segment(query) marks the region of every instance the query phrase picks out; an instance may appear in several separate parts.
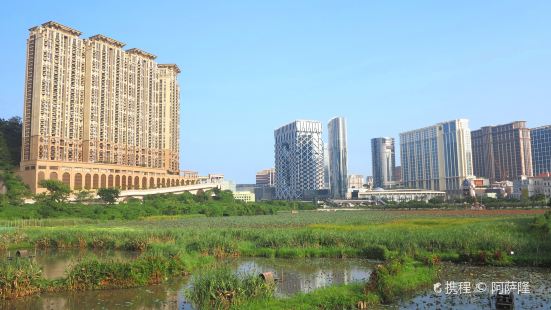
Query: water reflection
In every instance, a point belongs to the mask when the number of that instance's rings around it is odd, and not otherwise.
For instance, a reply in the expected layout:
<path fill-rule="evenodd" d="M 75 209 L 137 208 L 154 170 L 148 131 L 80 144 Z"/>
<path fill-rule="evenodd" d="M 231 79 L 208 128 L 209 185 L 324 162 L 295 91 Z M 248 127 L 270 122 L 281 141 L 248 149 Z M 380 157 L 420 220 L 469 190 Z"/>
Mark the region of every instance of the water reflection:
<path fill-rule="evenodd" d="M 292 295 L 298 292 L 302 292 L 307 293 L 319 288 L 339 284 L 348 284 L 354 282 L 361 282 L 369 279 L 374 263 L 366 260 L 352 259 L 343 260 L 337 259 L 267 259 L 257 258 L 253 260 L 249 259 L 242 259 L 229 262 L 237 272 L 244 273 L 252 273 L 273 272 L 278 281 L 277 290 L 277 295 L 282 296 Z"/>
<path fill-rule="evenodd" d="M 189 278 L 175 279 L 165 284 L 141 288 L 76 292 L 48 293 L 27 297 L 11 301 L 0 301 L 0 309 L 49 309 L 134 309 L 138 310 L 147 309 L 177 309 L 190 310 L 194 308 L 185 300 L 184 291 L 189 285 Z M 236 272 L 245 273 L 259 273 L 267 271 L 273 271 L 279 279 L 277 290 L 279 296 L 291 295 L 298 292 L 309 292 L 317 288 L 335 284 L 348 283 L 356 281 L 365 281 L 369 276 L 374 264 L 365 260 L 309 259 L 273 259 L 250 258 L 233 260 L 222 262 L 230 265 Z M 55 256 L 42 266 L 54 267 L 63 265 L 68 259 L 63 256 Z M 68 261 L 74 261 L 74 257 L 70 257 Z"/>
<path fill-rule="evenodd" d="M 177 309 L 192 310 L 193 308 L 184 298 L 184 290 L 191 285 L 188 278 L 179 278 L 160 285 L 141 288 L 77 292 L 47 293 L 9 301 L 0 301 L 0 309 L 49 309 Z M 338 284 L 346 284 L 358 281 L 367 281 L 375 264 L 366 260 L 352 259 L 286 259 L 240 258 L 221 262 L 240 273 L 258 273 L 272 271 L 278 279 L 277 295 L 281 297 L 292 295 L 298 292 L 309 292 L 322 287 Z M 473 282 L 484 281 L 490 283 L 494 281 L 529 281 L 532 294 L 515 296 L 516 309 L 551 309 L 551 270 L 546 268 L 494 267 L 484 267 L 444 264 L 439 281 Z M 432 288 L 413 298 L 384 308 L 389 309 L 495 309 L 495 300 L 488 294 L 478 294 L 454 296 L 433 293 Z M 138 254 L 125 252 L 109 252 L 95 253 L 88 251 L 60 251 L 41 253 L 35 258 L 49 276 L 54 278 L 64 274 L 64 269 L 74 262 L 92 255 L 98 255 L 102 258 L 132 259 Z"/>
<path fill-rule="evenodd" d="M 53 249 L 51 250 L 29 250 L 28 254 L 30 255 L 29 259 L 36 263 L 42 268 L 43 274 L 46 279 L 58 279 L 66 276 L 66 272 L 70 270 L 72 266 L 81 261 L 88 259 L 108 260 L 125 261 L 137 258 L 140 252 L 136 252 L 113 250 L 105 250 L 99 251 L 87 249 L 59 249 L 57 250 Z M 16 257 L 15 251 L 8 251 L 0 254 L 2 258 L 8 259 Z"/>
<path fill-rule="evenodd" d="M 505 282 L 509 281 L 520 282 L 529 282 L 530 286 L 530 294 L 515 294 L 515 309 L 551 309 L 551 269 L 547 268 L 512 267 L 491 267 L 445 264 L 442 272 L 438 281 L 445 285 L 446 281 L 465 282 L 469 282 L 474 289 L 477 283 L 481 282 L 485 283 L 491 288 L 491 282 Z M 425 292 L 408 301 L 400 303 L 399 309 L 458 309 L 462 310 L 495 309 L 495 298 L 490 292 L 455 295 L 447 295 L 444 288 L 443 293 L 437 294 L 431 289 Z"/>

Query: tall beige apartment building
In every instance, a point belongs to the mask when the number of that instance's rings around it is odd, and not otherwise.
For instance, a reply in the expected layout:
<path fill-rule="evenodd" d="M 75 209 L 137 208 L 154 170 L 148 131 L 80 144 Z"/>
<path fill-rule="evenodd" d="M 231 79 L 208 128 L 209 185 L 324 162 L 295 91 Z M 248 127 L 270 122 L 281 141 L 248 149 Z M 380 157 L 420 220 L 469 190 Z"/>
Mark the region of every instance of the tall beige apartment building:
<path fill-rule="evenodd" d="M 69 184 L 72 189 L 95 189 L 103 187 L 117 187 L 123 189 L 151 188 L 191 184 L 196 183 L 197 175 L 191 172 L 180 176 L 179 163 L 179 136 L 180 90 L 178 82 L 179 67 L 174 64 L 159 64 L 154 61 L 157 56 L 135 48 L 123 49 L 126 44 L 102 35 L 95 35 L 86 39 L 80 38 L 82 32 L 51 21 L 30 29 L 27 45 L 27 59 L 25 83 L 21 175 L 34 192 L 41 191 L 37 183 L 43 179 L 57 179 Z"/>
<path fill-rule="evenodd" d="M 532 163 L 531 134 L 530 129 L 526 127 L 526 121 L 516 121 L 511 123 L 497 126 L 485 126 L 478 130 L 472 131 L 471 135 L 472 139 L 473 161 L 474 172 L 476 176 L 488 178 L 490 182 L 499 181 L 513 181 L 522 176 L 526 176 L 531 177 L 533 170 Z"/>

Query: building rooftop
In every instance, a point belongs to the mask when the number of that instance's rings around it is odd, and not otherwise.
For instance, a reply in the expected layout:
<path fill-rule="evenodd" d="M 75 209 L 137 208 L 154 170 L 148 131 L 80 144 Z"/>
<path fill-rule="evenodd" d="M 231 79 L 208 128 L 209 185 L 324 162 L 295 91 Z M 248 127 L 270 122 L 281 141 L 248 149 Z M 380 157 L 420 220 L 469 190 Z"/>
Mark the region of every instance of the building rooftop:
<path fill-rule="evenodd" d="M 127 53 L 134 54 L 153 60 L 157 57 L 155 55 L 144 51 L 136 48 L 133 48 L 126 50 Z"/>
<path fill-rule="evenodd" d="M 80 36 L 82 33 L 79 31 L 70 27 L 61 24 L 53 21 L 49 21 L 47 22 L 42 24 L 41 26 L 43 27 L 57 29 L 76 36 Z M 40 26 L 36 26 L 31 28 L 28 30 L 31 31 L 35 29 Z"/>
<path fill-rule="evenodd" d="M 158 67 L 161 68 L 173 69 L 176 73 L 180 73 L 181 71 L 177 65 L 175 64 L 158 64 Z"/>
<path fill-rule="evenodd" d="M 92 36 L 88 39 L 91 40 L 95 40 L 104 42 L 121 48 L 125 46 L 125 43 L 121 42 L 111 38 L 105 36 L 100 34 L 98 34 L 93 36 Z"/>

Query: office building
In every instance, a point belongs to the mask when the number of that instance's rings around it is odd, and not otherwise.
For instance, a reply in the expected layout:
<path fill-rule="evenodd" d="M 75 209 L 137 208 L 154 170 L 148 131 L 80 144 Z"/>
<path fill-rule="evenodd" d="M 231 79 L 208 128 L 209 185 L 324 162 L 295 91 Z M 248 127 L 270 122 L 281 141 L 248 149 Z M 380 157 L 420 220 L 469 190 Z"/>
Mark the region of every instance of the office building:
<path fill-rule="evenodd" d="M 533 173 L 534 176 L 539 176 L 546 173 L 551 173 L 551 125 L 535 128 L 531 129 L 531 145 L 532 151 Z"/>
<path fill-rule="evenodd" d="M 322 128 L 321 122 L 316 121 L 302 120 L 298 120 L 274 130 L 275 142 L 276 198 L 288 200 L 302 199 L 305 193 L 320 190 L 323 186 L 323 155 Z"/>
<path fill-rule="evenodd" d="M 274 167 L 269 169 L 265 169 L 260 171 L 256 173 L 256 185 L 260 187 L 261 186 L 274 186 L 275 184 L 275 171 Z"/>
<path fill-rule="evenodd" d="M 346 122 L 343 117 L 337 117 L 330 120 L 328 124 L 328 134 L 329 140 L 328 144 L 330 185 L 331 196 L 336 199 L 345 199 L 348 188 L 347 181 L 347 143 Z"/>
<path fill-rule="evenodd" d="M 394 139 L 389 137 L 384 137 L 380 138 L 375 138 L 371 140 L 372 162 L 372 168 L 374 184 L 374 188 L 390 188 L 394 186 L 395 152 Z"/>
<path fill-rule="evenodd" d="M 446 192 L 452 195 L 462 195 L 462 184 L 465 179 L 473 177 L 471 139 L 468 120 L 461 119 L 441 123 L 431 126 L 406 132 L 400 134 L 400 143 L 402 175 L 404 187 L 415 189 L 427 189 Z"/>
<path fill-rule="evenodd" d="M 474 174 L 478 177 L 488 178 L 492 182 L 498 181 L 514 180 L 521 176 L 532 176 L 532 157 L 530 131 L 526 126 L 526 122 L 522 121 L 517 121 L 508 124 L 493 126 L 486 126 L 471 132 L 473 159 L 473 168 Z"/>
<path fill-rule="evenodd" d="M 96 35 L 86 39 L 80 38 L 81 32 L 55 22 L 48 22 L 31 29 L 27 43 L 27 56 L 25 84 L 21 168 L 20 174 L 33 192 L 44 191 L 37 186 L 41 179 L 61 180 L 75 190 L 108 187 L 128 189 L 174 186 L 195 183 L 197 179 L 187 179 L 179 174 L 179 136 L 180 90 L 178 80 L 179 68 L 174 64 L 157 64 L 154 55 L 135 48 L 124 50 L 125 44 L 102 35 Z"/>

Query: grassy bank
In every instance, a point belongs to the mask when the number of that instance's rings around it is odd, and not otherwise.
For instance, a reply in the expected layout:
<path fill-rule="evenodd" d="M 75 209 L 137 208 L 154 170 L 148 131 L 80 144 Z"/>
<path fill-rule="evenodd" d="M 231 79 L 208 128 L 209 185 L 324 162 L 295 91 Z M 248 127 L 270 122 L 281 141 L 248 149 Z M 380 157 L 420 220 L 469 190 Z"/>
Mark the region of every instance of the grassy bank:
<path fill-rule="evenodd" d="M 140 259 L 125 263 L 86 262 L 72 270 L 64 281 L 44 283 L 31 267 L 24 265 L 18 267 L 7 261 L 2 274 L 11 275 L 16 274 L 13 268 L 30 269 L 29 278 L 21 278 L 30 286 L 18 285 L 20 292 L 9 289 L 12 278 L 4 278 L 0 284 L 5 296 L 16 297 L 48 288 L 79 289 L 94 289 L 139 286 L 160 281 L 169 274 L 187 272 L 203 264 L 198 258 L 249 256 L 293 258 L 308 257 L 356 257 L 390 261 L 401 255 L 413 258 L 424 266 L 437 265 L 439 261 L 467 262 L 472 264 L 540 266 L 551 266 L 551 246 L 547 228 L 549 215 L 513 214 L 460 212 L 411 212 L 371 211 L 331 212 L 302 211 L 298 214 L 284 213 L 273 215 L 226 217 L 196 217 L 164 216 L 134 220 L 87 221 L 83 220 L 74 222 L 48 219 L 43 223 L 0 228 L 0 245 L 4 248 L 14 249 L 22 247 L 116 249 L 140 251 L 144 253 Z M 412 283 L 412 277 L 424 270 L 419 266 L 405 261 L 402 272 L 389 278 L 403 276 L 406 283 Z M 388 292 L 381 291 L 376 294 L 382 302 L 392 301 L 391 292 L 399 293 L 401 288 L 387 282 Z M 168 258 L 180 256 L 184 258 L 178 262 Z M 406 290 L 414 290 L 418 285 L 414 285 Z M 340 289 L 347 291 L 349 287 Z"/>
<path fill-rule="evenodd" d="M 212 258 L 186 254 L 178 251 L 162 251 L 157 249 L 149 251 L 134 260 L 126 261 L 89 259 L 78 263 L 67 271 L 67 275 L 64 279 L 48 280 L 44 278 L 39 267 L 30 260 L 22 258 L 11 261 L 1 261 L 0 266 L 0 299 L 11 299 L 47 291 L 72 291 L 102 289 L 127 288 L 161 283 L 171 277 L 184 276 L 200 267 L 204 268 L 213 262 Z"/>

